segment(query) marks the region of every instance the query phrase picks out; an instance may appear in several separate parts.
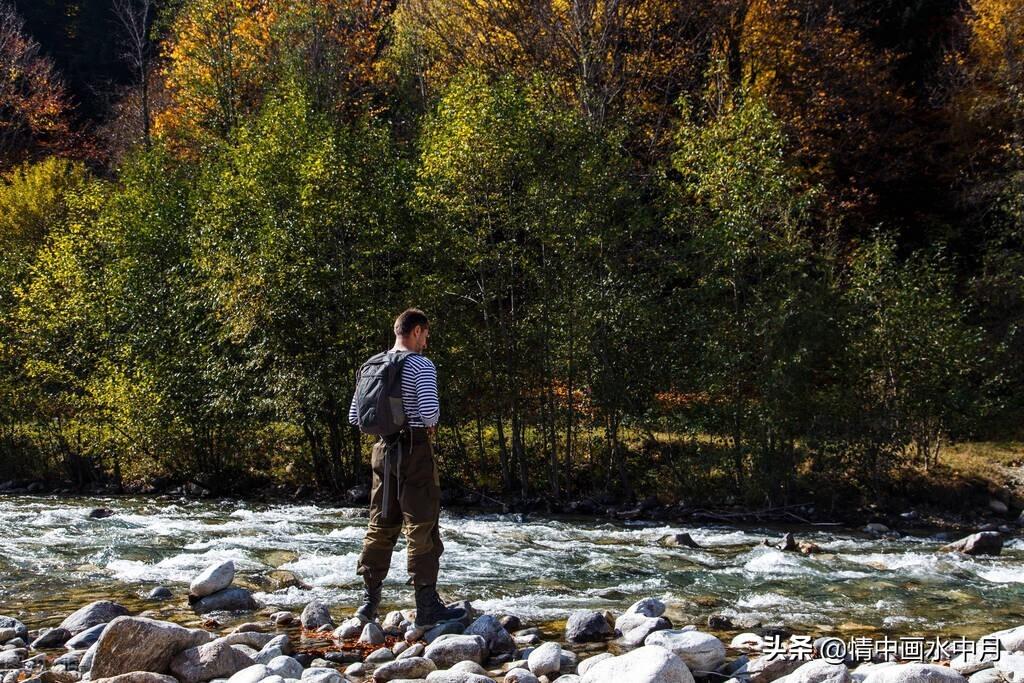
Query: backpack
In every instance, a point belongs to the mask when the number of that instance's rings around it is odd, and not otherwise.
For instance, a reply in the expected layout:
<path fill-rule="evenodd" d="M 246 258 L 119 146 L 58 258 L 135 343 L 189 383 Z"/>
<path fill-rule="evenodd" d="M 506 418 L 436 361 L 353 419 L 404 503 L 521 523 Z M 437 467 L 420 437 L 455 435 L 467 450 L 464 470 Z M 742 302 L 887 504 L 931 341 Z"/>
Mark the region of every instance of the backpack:
<path fill-rule="evenodd" d="M 402 399 L 401 372 L 405 359 L 414 352 L 408 351 L 386 351 L 374 355 L 361 366 L 357 378 L 354 401 L 357 409 L 357 425 L 362 433 L 380 436 L 389 436 L 399 433 L 407 422 Z"/>

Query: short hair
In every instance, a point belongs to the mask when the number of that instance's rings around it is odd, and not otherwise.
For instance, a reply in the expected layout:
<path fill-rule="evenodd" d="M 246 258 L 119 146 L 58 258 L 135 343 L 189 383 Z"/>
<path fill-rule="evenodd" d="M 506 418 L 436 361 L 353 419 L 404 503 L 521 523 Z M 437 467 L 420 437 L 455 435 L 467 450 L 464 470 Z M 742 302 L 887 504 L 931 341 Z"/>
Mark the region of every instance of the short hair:
<path fill-rule="evenodd" d="M 395 321 L 394 326 L 394 332 L 396 336 L 409 336 L 416 326 L 429 327 L 429 322 L 427 316 L 422 310 L 415 308 L 409 308 L 402 312 Z"/>

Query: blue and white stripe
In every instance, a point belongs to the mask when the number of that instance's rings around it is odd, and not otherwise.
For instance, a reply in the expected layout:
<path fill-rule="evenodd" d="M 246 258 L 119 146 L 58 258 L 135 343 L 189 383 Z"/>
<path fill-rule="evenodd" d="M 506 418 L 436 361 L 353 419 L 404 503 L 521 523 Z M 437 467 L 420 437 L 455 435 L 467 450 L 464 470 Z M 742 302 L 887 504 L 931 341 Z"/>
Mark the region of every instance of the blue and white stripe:
<path fill-rule="evenodd" d="M 436 367 L 431 360 L 419 354 L 412 354 L 405 359 L 402 371 L 402 390 L 403 404 L 407 419 L 407 424 L 412 427 L 430 427 L 436 425 L 439 419 L 440 411 Z M 349 414 L 349 422 L 354 425 L 357 423 L 357 411 L 354 395 Z"/>

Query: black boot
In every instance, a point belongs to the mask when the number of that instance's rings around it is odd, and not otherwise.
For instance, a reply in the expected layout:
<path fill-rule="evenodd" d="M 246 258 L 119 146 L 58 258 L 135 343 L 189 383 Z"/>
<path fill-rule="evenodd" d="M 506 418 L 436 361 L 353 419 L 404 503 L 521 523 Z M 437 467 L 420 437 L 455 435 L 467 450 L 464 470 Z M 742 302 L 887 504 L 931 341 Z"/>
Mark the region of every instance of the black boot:
<path fill-rule="evenodd" d="M 415 588 L 416 610 L 416 615 L 414 623 L 415 627 L 424 627 L 443 622 L 454 621 L 464 618 L 466 614 L 465 610 L 461 608 L 446 607 L 439 597 L 435 585 L 422 585 Z"/>
<path fill-rule="evenodd" d="M 380 603 L 382 594 L 382 582 L 374 584 L 364 583 L 363 594 L 363 604 L 356 611 L 355 616 L 366 622 L 370 622 L 375 621 Z"/>

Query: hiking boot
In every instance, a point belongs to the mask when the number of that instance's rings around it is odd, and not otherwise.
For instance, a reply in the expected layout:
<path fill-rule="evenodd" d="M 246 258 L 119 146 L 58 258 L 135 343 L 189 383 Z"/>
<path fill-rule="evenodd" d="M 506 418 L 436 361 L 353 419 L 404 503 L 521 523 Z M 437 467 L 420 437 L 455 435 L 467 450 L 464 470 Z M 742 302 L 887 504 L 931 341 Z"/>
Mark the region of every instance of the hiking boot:
<path fill-rule="evenodd" d="M 442 602 L 436 590 L 436 585 L 424 585 L 415 587 L 416 613 L 414 624 L 417 628 L 431 626 L 438 623 L 459 620 L 465 617 L 466 613 L 464 609 L 448 607 Z"/>
<path fill-rule="evenodd" d="M 372 584 L 364 583 L 363 592 L 363 604 L 356 611 L 355 616 L 365 623 L 375 621 L 382 596 L 382 582 L 371 585 Z"/>

